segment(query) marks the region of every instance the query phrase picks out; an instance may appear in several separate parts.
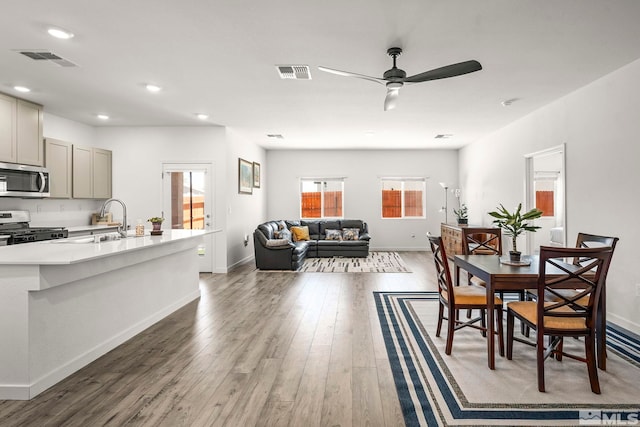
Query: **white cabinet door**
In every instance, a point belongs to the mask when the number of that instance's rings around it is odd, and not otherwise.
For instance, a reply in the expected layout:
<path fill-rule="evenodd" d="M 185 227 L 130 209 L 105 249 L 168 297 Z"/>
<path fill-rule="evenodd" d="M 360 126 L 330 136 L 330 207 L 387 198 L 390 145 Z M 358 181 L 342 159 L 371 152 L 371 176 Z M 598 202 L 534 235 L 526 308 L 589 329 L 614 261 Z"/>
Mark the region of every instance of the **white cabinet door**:
<path fill-rule="evenodd" d="M 17 99 L 16 126 L 17 163 L 31 165 L 43 166 L 44 162 L 43 129 L 43 111 L 40 105 Z"/>
<path fill-rule="evenodd" d="M 16 99 L 2 94 L 0 94 L 0 161 L 9 162 L 16 162 L 16 130 L 15 126 L 16 120 Z"/>
<path fill-rule="evenodd" d="M 45 142 L 45 165 L 49 172 L 49 182 L 50 196 L 54 198 L 72 198 L 72 144 L 63 141 L 47 138 Z"/>
<path fill-rule="evenodd" d="M 93 167 L 92 163 L 93 152 L 91 147 L 82 147 L 84 146 L 73 145 L 73 165 L 72 169 L 73 191 L 73 198 L 93 198 Z"/>
<path fill-rule="evenodd" d="M 98 148 L 93 148 L 92 158 L 93 162 L 93 198 L 106 199 L 112 197 L 112 153 L 111 151 Z"/>

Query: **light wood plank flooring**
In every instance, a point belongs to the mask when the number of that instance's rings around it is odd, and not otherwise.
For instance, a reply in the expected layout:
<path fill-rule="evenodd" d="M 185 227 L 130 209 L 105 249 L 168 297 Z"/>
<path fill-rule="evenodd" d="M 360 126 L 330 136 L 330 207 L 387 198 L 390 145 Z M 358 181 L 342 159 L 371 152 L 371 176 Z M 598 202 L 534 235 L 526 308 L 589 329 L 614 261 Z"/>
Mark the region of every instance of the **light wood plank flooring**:
<path fill-rule="evenodd" d="M 30 401 L 0 401 L 0 426 L 297 426 L 400 426 L 404 425 L 380 329 L 372 292 L 378 290 L 435 290 L 433 263 L 428 252 L 402 252 L 402 256 L 413 273 L 276 273 L 256 271 L 252 263 L 227 274 L 201 275 L 201 298 L 184 307 Z"/>

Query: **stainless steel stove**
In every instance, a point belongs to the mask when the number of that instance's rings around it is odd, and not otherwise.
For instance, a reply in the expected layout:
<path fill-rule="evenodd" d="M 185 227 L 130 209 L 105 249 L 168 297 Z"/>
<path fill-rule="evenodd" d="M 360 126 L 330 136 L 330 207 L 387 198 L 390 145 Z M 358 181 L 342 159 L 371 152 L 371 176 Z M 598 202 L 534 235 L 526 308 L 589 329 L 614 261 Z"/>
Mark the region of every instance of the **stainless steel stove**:
<path fill-rule="evenodd" d="M 29 211 L 0 211 L 0 245 L 8 245 L 55 239 L 64 238 L 68 237 L 68 230 L 63 227 L 29 227 L 30 215 Z"/>

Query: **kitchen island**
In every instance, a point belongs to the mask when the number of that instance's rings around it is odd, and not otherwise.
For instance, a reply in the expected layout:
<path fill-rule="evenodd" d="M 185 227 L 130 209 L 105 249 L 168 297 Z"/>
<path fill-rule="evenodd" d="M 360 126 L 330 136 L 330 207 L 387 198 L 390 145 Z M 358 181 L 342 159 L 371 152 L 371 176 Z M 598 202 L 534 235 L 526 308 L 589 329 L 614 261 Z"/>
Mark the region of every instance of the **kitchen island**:
<path fill-rule="evenodd" d="M 93 237 L 56 240 L 0 247 L 0 399 L 30 399 L 188 303 L 200 297 L 197 248 L 207 230 L 165 230 L 162 236 L 145 236 L 95 242 Z"/>

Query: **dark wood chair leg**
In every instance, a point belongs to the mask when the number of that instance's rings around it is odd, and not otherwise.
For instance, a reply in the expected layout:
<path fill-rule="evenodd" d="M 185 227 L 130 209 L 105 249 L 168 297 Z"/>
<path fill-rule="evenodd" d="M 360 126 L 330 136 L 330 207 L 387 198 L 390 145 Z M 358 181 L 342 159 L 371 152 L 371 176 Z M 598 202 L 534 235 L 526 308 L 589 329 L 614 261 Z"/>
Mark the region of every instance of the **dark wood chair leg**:
<path fill-rule="evenodd" d="M 441 301 L 439 304 L 438 320 L 436 332 L 436 337 L 439 337 L 440 335 L 442 323 L 444 315 L 444 306 Z"/>
<path fill-rule="evenodd" d="M 591 388 L 592 392 L 596 394 L 601 394 L 600 388 L 597 370 L 595 344 L 595 336 L 585 336 L 585 348 L 586 360 Z"/>
<path fill-rule="evenodd" d="M 496 312 L 497 331 L 498 335 L 499 347 L 499 352 L 500 356 L 504 357 L 505 353 L 504 347 L 503 326 L 503 311 L 502 307 L 497 307 Z"/>
<path fill-rule="evenodd" d="M 545 361 L 544 354 L 545 350 L 544 341 L 544 336 L 539 329 L 537 332 L 536 345 L 537 374 L 538 378 L 538 389 L 541 393 L 545 391 L 545 384 L 544 365 Z"/>
<path fill-rule="evenodd" d="M 449 318 L 447 324 L 448 324 L 447 337 L 446 345 L 445 350 L 445 354 L 450 355 L 452 351 L 452 347 L 453 337 L 455 329 L 456 321 L 455 313 L 451 313 L 451 309 L 448 309 L 448 316 Z"/>
<path fill-rule="evenodd" d="M 507 309 L 507 316 L 506 347 L 506 356 L 508 360 L 512 360 L 513 341 L 514 327 L 514 317 L 512 313 Z"/>

